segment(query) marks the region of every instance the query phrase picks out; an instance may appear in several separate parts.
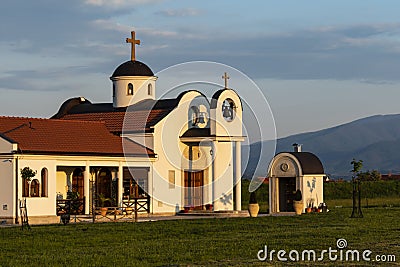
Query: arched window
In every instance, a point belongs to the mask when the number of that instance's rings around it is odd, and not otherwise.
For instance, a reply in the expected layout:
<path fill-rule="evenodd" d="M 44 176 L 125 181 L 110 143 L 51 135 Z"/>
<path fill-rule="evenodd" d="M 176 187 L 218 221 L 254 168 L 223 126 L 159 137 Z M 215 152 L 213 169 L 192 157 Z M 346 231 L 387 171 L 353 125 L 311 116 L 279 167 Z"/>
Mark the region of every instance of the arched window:
<path fill-rule="evenodd" d="M 47 168 L 43 168 L 41 171 L 41 197 L 47 197 L 48 195 L 48 172 Z"/>
<path fill-rule="evenodd" d="M 153 94 L 152 91 L 152 84 L 148 84 L 148 95 L 152 95 Z"/>
<path fill-rule="evenodd" d="M 130 83 L 128 85 L 127 91 L 127 95 L 133 95 L 134 90 L 133 89 L 133 85 L 134 84 Z"/>
<path fill-rule="evenodd" d="M 40 184 L 38 180 L 37 179 L 33 179 L 35 180 L 32 180 L 31 185 L 31 197 L 38 197 L 40 196 L 39 192 Z"/>
<path fill-rule="evenodd" d="M 29 183 L 28 179 L 23 179 L 23 197 L 29 197 Z"/>

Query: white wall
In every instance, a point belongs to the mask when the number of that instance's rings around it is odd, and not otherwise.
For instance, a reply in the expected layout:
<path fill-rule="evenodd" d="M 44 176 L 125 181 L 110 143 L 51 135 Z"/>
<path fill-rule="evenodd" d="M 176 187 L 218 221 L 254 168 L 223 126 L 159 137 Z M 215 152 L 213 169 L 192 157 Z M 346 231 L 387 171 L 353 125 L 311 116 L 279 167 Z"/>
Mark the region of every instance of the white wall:
<path fill-rule="evenodd" d="M 12 157 L 0 157 L 0 179 L 1 183 L 0 190 L 0 222 L 2 219 L 14 217 L 15 213 L 15 198 L 13 193 L 15 190 L 15 185 L 14 181 L 15 173 L 15 162 Z"/>
<path fill-rule="evenodd" d="M 156 89 L 155 84 L 157 77 L 153 76 L 125 76 L 121 77 L 113 77 L 112 81 L 115 87 L 115 94 L 113 98 L 113 107 L 126 107 L 133 104 L 145 99 L 155 99 L 155 91 Z M 132 83 L 134 91 L 133 95 L 127 95 L 128 83 Z M 148 95 L 148 84 L 152 84 L 152 95 Z"/>
<path fill-rule="evenodd" d="M 189 163 L 183 154 L 187 153 L 188 145 L 181 142 L 179 137 L 185 133 L 191 126 L 189 123 L 189 110 L 195 98 L 202 98 L 203 96 L 198 92 L 194 91 L 190 91 L 183 96 L 180 101 L 178 107 L 156 125 L 154 129 L 154 151 L 158 154 L 158 158 L 154 164 L 154 177 L 153 186 L 151 194 L 155 201 L 153 207 L 155 213 L 160 212 L 175 212 L 183 209 L 184 203 L 184 170 L 189 168 Z M 211 156 L 209 151 L 211 150 L 211 142 L 201 144 L 202 156 L 200 160 L 195 162 L 191 165 L 192 170 L 205 170 L 205 174 L 204 183 L 211 181 L 210 175 L 211 173 Z M 205 204 L 210 202 L 211 191 L 210 186 L 204 188 L 203 200 Z M 175 171 L 175 187 L 170 186 L 168 178 L 168 173 L 171 169 Z M 159 201 L 164 202 L 159 206 Z"/>
<path fill-rule="evenodd" d="M 57 179 L 56 166 L 56 160 L 47 160 L 43 158 L 38 159 L 32 158 L 28 156 L 24 156 L 19 159 L 19 169 L 23 169 L 24 167 L 28 167 L 37 172 L 36 176 L 31 179 L 36 179 L 41 183 L 41 172 L 42 168 L 47 168 L 48 172 L 48 197 L 27 197 L 26 201 L 28 213 L 29 216 L 44 216 L 55 215 L 56 211 L 56 183 Z M 22 199 L 23 180 L 21 177 L 19 171 L 18 175 L 19 191 L 19 199 Z"/>
<path fill-rule="evenodd" d="M 312 200 L 313 200 L 314 206 L 318 207 L 320 203 L 324 202 L 323 195 L 323 175 L 304 175 L 302 181 L 301 180 L 302 186 L 301 184 L 302 188 L 304 207 L 306 208 L 308 203 Z"/>
<path fill-rule="evenodd" d="M 231 142 L 218 142 L 214 153 L 216 153 L 215 158 L 216 177 L 214 177 L 214 200 L 215 198 L 214 207 L 214 211 L 223 210 L 233 210 L 233 179 L 233 147 Z"/>

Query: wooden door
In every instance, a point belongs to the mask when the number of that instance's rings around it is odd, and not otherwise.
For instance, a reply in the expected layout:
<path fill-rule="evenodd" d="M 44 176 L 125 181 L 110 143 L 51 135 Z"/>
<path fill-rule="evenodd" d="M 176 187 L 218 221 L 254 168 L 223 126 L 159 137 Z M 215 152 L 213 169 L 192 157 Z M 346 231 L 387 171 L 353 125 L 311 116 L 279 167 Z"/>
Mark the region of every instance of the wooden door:
<path fill-rule="evenodd" d="M 293 204 L 294 194 L 296 190 L 296 181 L 295 177 L 286 177 L 282 178 L 279 178 L 279 211 L 282 212 L 294 212 Z"/>
<path fill-rule="evenodd" d="M 185 203 L 184 203 L 186 207 L 192 207 L 195 209 L 203 209 L 203 191 L 204 179 L 204 175 L 203 171 L 197 171 L 191 172 L 185 171 L 184 174 L 184 187 L 185 185 L 184 192 L 184 197 Z"/>

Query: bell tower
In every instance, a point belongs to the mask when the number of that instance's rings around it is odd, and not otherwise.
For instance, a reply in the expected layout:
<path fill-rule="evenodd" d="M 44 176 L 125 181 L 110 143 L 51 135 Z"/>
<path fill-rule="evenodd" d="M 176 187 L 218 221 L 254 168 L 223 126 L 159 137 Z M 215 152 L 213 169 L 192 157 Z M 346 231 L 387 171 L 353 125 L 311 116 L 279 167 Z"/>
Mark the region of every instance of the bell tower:
<path fill-rule="evenodd" d="M 146 99 L 155 99 L 155 91 L 156 87 L 155 83 L 157 78 L 149 67 L 145 64 L 137 60 L 136 59 L 136 53 L 135 46 L 140 44 L 140 40 L 136 39 L 135 35 L 135 31 L 131 31 L 131 38 L 126 38 L 126 43 L 131 43 L 131 60 L 125 62 L 118 66 L 110 78 L 112 82 L 112 86 L 113 104 L 114 108 L 126 107 L 134 104 Z"/>

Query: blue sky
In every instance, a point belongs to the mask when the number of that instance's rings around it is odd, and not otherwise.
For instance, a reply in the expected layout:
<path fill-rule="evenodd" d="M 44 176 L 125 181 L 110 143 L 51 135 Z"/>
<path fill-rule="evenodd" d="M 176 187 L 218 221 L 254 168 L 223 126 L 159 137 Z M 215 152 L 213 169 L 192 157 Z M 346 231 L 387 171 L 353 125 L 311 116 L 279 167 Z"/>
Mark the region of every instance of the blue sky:
<path fill-rule="evenodd" d="M 130 31 L 135 30 L 142 43 L 137 49 L 138 59 L 146 63 L 156 72 L 173 65 L 189 61 L 203 60 L 223 63 L 242 71 L 256 82 L 268 100 L 275 118 L 278 136 L 317 130 L 375 114 L 400 113 L 398 102 L 400 98 L 400 34 L 399 1 L 196 1 L 128 0 L 75 0 L 67 1 L 39 0 L 35 1 L 9 0 L 2 1 L 0 12 L 0 115 L 48 117 L 55 113 L 63 101 L 71 97 L 84 96 L 94 102 L 111 102 L 111 85 L 109 78 L 116 66 L 129 59 L 130 48 L 124 42 Z"/>

